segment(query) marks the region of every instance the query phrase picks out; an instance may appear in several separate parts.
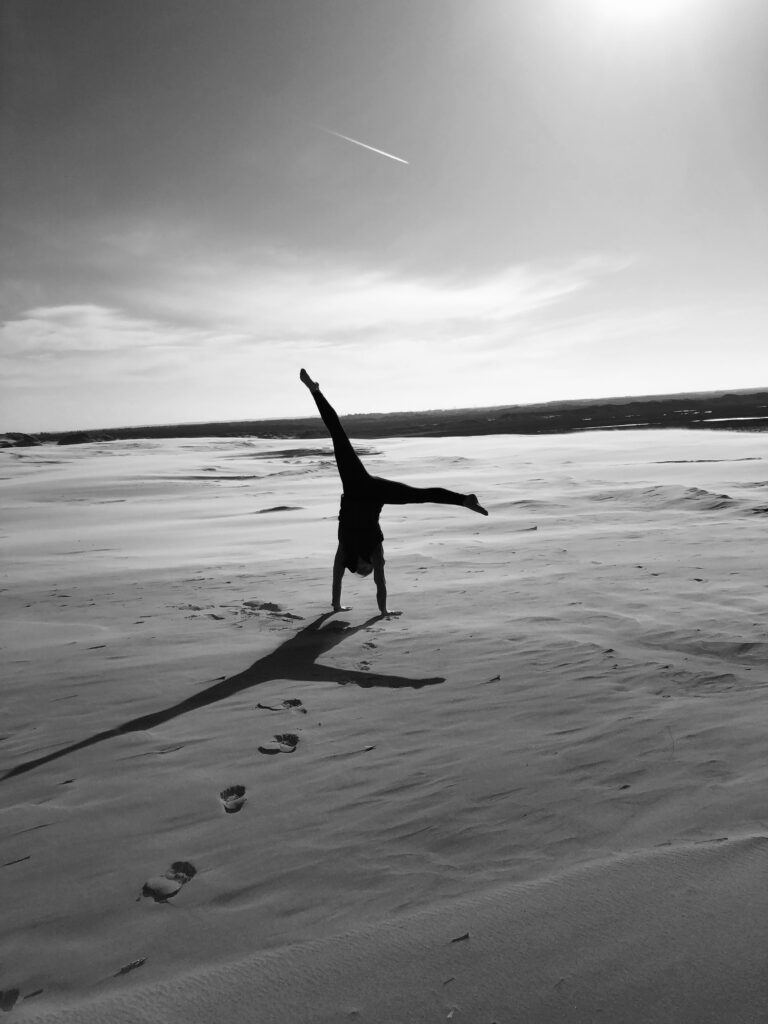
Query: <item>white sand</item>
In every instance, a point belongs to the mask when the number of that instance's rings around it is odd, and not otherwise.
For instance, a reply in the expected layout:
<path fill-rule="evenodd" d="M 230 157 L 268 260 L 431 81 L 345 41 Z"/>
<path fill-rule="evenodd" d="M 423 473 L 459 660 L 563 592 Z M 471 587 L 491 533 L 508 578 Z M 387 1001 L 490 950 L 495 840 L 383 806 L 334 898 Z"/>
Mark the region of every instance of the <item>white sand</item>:
<path fill-rule="evenodd" d="M 369 469 L 394 478 L 476 492 L 491 514 L 488 520 L 454 507 L 388 508 L 382 517 L 391 603 L 402 618 L 377 621 L 373 582 L 345 576 L 346 613 L 327 618 L 339 485 L 323 442 L 200 440 L 3 451 L 1 774 L 76 747 L 0 782 L 0 1006 L 14 1003 L 9 1020 L 278 1022 L 565 1021 L 763 1022 L 768 1016 L 768 806 L 768 690 L 765 549 L 768 465 L 762 435 L 633 431 L 548 438 L 500 437 L 363 442 Z M 177 861 L 192 862 L 198 873 L 166 904 L 140 897 L 142 885 Z M 295 753 L 260 754 L 257 746 L 289 731 L 300 736 Z M 218 793 L 234 783 L 247 787 L 242 811 L 225 814 Z M 298 698 L 308 712 L 259 710 Z M 117 728 L 157 712 L 157 718 L 117 734 Z M 262 456 L 309 449 L 326 455 Z M 173 708 L 198 695 L 201 706 Z"/>

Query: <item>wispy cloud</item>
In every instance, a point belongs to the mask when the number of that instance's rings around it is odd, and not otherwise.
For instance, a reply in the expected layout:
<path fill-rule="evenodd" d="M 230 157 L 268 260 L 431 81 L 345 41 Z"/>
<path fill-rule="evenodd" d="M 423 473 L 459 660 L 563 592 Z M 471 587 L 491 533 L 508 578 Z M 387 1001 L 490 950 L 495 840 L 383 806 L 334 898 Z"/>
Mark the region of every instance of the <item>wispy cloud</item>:
<path fill-rule="evenodd" d="M 44 367 L 49 365 L 56 373 L 77 374 L 86 370 L 89 377 L 119 373 L 137 376 L 162 366 L 184 363 L 189 357 L 190 350 L 207 344 L 212 340 L 208 332 L 181 328 L 151 320 L 133 317 L 120 311 L 91 304 L 31 308 L 18 318 L 7 322 L 0 327 L 0 364 L 5 374 L 45 372 Z"/>
<path fill-rule="evenodd" d="M 596 288 L 632 262 L 616 255 L 599 254 L 568 261 L 501 265 L 482 273 L 427 274 L 395 265 L 371 265 L 318 250 L 308 252 L 261 244 L 245 248 L 205 236 L 194 225 L 115 217 L 87 225 L 72 225 L 54 241 L 60 273 L 49 303 L 29 288 L 28 306 L 6 304 L 5 344 L 18 352 L 29 346 L 36 352 L 93 351 L 159 344 L 195 346 L 239 341 L 250 344 L 304 340 L 344 344 L 409 335 L 422 338 L 491 337 L 522 318 L 541 313 Z"/>
<path fill-rule="evenodd" d="M 501 395 L 505 389 L 499 369 L 517 351 L 516 360 L 539 347 L 550 351 L 566 343 L 569 298 L 585 295 L 607 275 L 621 269 L 621 261 L 592 257 L 560 267 L 513 266 L 473 279 L 409 277 L 394 272 L 370 271 L 258 252 L 239 261 L 199 257 L 171 262 L 148 283 L 123 288 L 121 304 L 75 303 L 31 307 L 0 327 L 0 370 L 7 386 L 38 397 L 38 424 L 48 396 L 65 386 L 74 392 L 97 383 L 103 400 L 94 422 L 154 421 L 277 415 L 284 411 L 283 395 L 299 410 L 302 396 L 289 390 L 298 365 L 308 358 L 326 367 L 351 399 L 377 408 L 481 402 L 495 380 Z M 453 379 L 452 392 L 438 385 L 431 392 L 424 387 L 438 367 Z M 28 399 L 18 400 L 26 418 L 33 415 Z M 575 334 L 585 340 L 589 326 L 583 323 Z M 473 394 L 466 390 L 472 373 L 476 378 Z M 546 333 L 554 318 L 560 326 Z"/>
<path fill-rule="evenodd" d="M 273 344 L 304 339 L 334 345 L 407 337 L 425 340 L 459 338 L 494 341 L 513 324 L 588 288 L 594 277 L 606 268 L 585 260 L 556 271 L 515 266 L 471 282 L 404 278 L 393 274 L 307 266 L 250 267 L 192 266 L 163 282 L 157 290 L 134 289 L 125 296 L 139 307 L 153 312 L 154 316 L 139 316 L 122 309 L 84 303 L 31 308 L 0 328 L 0 350 L 6 357 L 59 359 L 79 355 L 97 357 L 106 353 L 137 352 L 142 360 L 154 353 L 263 342 Z"/>
<path fill-rule="evenodd" d="M 520 317 L 554 305 L 592 285 L 596 281 L 624 266 L 615 260 L 590 258 L 559 267 L 512 266 L 471 280 L 404 276 L 393 271 L 370 271 L 316 262 L 265 260 L 258 256 L 231 267 L 215 261 L 186 265 L 161 290 L 141 290 L 133 299 L 164 321 L 189 323 L 251 342 L 310 338 L 331 343 L 364 341 L 369 337 L 400 336 L 404 330 L 425 338 L 452 336 L 485 328 L 489 332 Z"/>

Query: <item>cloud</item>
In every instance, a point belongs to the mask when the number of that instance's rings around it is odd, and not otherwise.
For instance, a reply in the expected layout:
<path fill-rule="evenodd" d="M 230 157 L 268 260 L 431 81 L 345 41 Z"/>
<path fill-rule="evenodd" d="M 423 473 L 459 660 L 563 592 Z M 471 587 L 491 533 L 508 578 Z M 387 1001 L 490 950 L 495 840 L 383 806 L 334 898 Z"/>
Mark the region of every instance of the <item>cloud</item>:
<path fill-rule="evenodd" d="M 396 408 L 418 401 L 406 393 L 403 366 L 422 381 L 438 363 L 450 365 L 454 374 L 471 376 L 473 369 L 495 375 L 503 357 L 540 361 L 574 345 L 585 345 L 596 338 L 594 318 L 578 321 L 567 300 L 588 295 L 601 279 L 624 268 L 626 261 L 591 256 L 560 267 L 512 266 L 475 278 L 408 277 L 395 271 L 351 269 L 331 261 L 301 259 L 282 252 L 259 250 L 239 259 L 210 253 L 204 257 L 191 246 L 185 260 L 178 251 L 165 262 L 147 257 L 145 284 L 127 284 L 113 295 L 114 302 L 76 302 L 33 306 L 0 326 L 0 370 L 7 389 L 33 394 L 45 405 L 43 397 L 64 387 L 71 393 L 97 384 L 102 392 L 141 403 L 162 386 L 167 394 L 205 395 L 205 406 L 215 394 L 237 396 L 243 409 L 250 407 L 254 386 L 261 391 L 260 402 L 279 404 L 277 394 L 303 360 L 329 360 L 335 375 L 355 366 L 352 378 L 377 379 L 379 398 L 390 367 L 400 367 L 385 399 Z M 621 324 L 603 324 L 599 338 L 621 331 Z M 180 408 L 177 415 L 195 418 Z M 129 408 L 120 417 L 128 422 Z"/>
<path fill-rule="evenodd" d="M 131 316 L 115 309 L 92 304 L 72 304 L 58 306 L 38 307 L 28 310 L 16 319 L 7 321 L 0 328 L 0 358 L 18 362 L 57 362 L 85 359 L 98 361 L 100 357 L 129 354 L 141 362 L 188 351 L 192 347 L 204 345 L 212 340 L 210 333 Z"/>
<path fill-rule="evenodd" d="M 234 265 L 214 260 L 178 264 L 150 286 L 124 290 L 125 309 L 91 302 L 33 307 L 0 327 L 0 354 L 15 361 L 56 362 L 88 358 L 98 363 L 125 353 L 134 358 L 134 370 L 181 354 L 218 354 L 256 344 L 310 343 L 321 347 L 405 340 L 417 343 L 437 340 L 497 344 L 508 338 L 510 325 L 528 323 L 536 314 L 589 287 L 597 276 L 616 269 L 615 264 L 593 258 L 555 269 L 513 266 L 474 280 L 410 278 L 392 272 L 352 270 L 338 266 L 296 261 L 262 253 L 257 258 Z"/>
<path fill-rule="evenodd" d="M 179 268 L 161 288 L 134 293 L 134 301 L 160 318 L 227 334 L 230 340 L 248 342 L 312 339 L 334 345 L 402 337 L 403 333 L 425 340 L 486 333 L 556 304 L 590 286 L 596 278 L 623 268 L 627 263 L 591 257 L 557 269 L 514 265 L 475 279 L 408 277 L 393 271 L 370 271 L 323 263 L 294 261 L 255 254 L 252 260 L 230 265 L 217 261 L 191 263 Z"/>
<path fill-rule="evenodd" d="M 68 421 L 53 416 L 57 407 L 81 394 L 92 423 L 185 421 L 194 419 L 281 415 L 292 409 L 301 410 L 303 393 L 290 385 L 300 364 L 322 365 L 351 404 L 345 410 L 479 403 L 478 395 L 506 394 L 509 364 L 541 351 L 562 349 L 573 325 L 575 297 L 583 303 L 602 278 L 623 268 L 621 262 L 594 257 L 557 267 L 512 266 L 475 278 L 410 276 L 394 271 L 355 269 L 334 262 L 259 251 L 239 259 L 191 251 L 185 259 L 145 260 L 141 284 L 130 280 L 114 290 L 110 300 L 34 305 L 0 327 L 0 375 L 5 384 L 7 415 L 35 427 Z M 579 343 L 585 343 L 589 324 L 580 324 Z M 101 395 L 99 407 L 86 396 Z M 442 380 L 425 390 L 425 380 Z"/>
<path fill-rule="evenodd" d="M 682 306 L 648 311 L 638 311 L 630 308 L 619 312 L 605 312 L 598 310 L 593 313 L 574 316 L 554 316 L 543 322 L 531 321 L 521 326 L 520 331 L 513 332 L 510 341 L 524 343 L 522 358 L 539 361 L 563 355 L 571 350 L 607 345 L 615 349 L 627 343 L 634 345 L 648 344 L 649 340 L 676 330 L 686 321 L 685 311 Z"/>

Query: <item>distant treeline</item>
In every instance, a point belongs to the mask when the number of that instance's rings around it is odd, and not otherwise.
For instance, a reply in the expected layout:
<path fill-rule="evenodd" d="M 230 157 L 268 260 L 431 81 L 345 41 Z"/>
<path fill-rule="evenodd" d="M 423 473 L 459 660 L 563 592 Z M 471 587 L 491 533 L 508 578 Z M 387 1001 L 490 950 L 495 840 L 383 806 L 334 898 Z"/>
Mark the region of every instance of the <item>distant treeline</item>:
<path fill-rule="evenodd" d="M 343 417 L 350 434 L 354 438 L 400 437 L 404 436 L 435 437 L 468 435 L 565 433 L 584 430 L 672 428 L 768 431 L 768 390 L 685 394 L 681 395 L 556 402 L 534 405 L 420 412 L 358 414 Z M 27 439 L 16 443 L 56 442 L 66 444 L 129 439 L 203 437 L 250 437 L 305 440 L 326 437 L 326 432 L 319 417 L 117 428 L 113 429 L 42 433 L 31 435 L 3 435 Z"/>

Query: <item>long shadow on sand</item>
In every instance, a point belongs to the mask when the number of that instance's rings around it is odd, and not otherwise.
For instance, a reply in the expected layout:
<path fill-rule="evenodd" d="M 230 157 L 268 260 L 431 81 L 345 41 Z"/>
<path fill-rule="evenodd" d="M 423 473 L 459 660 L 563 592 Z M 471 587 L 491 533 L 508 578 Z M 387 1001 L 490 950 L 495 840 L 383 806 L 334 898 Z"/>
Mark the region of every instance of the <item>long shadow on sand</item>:
<path fill-rule="evenodd" d="M 414 678 L 335 668 L 316 663 L 318 658 L 347 638 L 379 620 L 382 616 L 376 616 L 355 627 L 337 621 L 322 630 L 320 625 L 334 613 L 330 612 L 322 615 L 290 638 L 274 651 L 260 659 L 243 672 L 223 680 L 168 708 L 137 718 L 46 755 L 17 765 L 0 777 L 0 781 L 19 775 L 81 749 L 127 733 L 151 729 L 184 714 L 226 699 L 238 693 L 274 679 L 289 679 L 353 684 L 364 687 L 415 688 L 446 682 L 444 677 Z"/>

